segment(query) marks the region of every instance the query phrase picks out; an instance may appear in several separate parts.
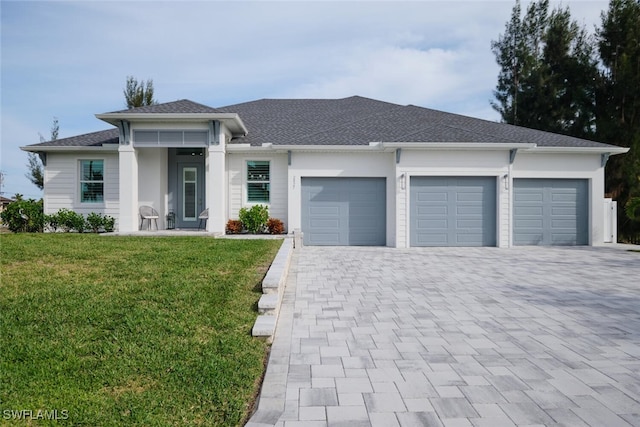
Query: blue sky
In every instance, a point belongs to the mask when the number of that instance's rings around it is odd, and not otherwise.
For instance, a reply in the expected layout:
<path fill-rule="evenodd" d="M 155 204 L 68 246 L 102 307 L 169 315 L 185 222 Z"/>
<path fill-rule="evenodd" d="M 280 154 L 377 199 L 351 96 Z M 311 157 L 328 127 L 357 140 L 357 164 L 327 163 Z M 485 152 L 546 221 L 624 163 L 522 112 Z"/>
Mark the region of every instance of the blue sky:
<path fill-rule="evenodd" d="M 18 193 L 38 199 L 42 193 L 25 177 L 27 156 L 19 147 L 39 142 L 39 133 L 48 139 L 54 116 L 59 120 L 61 138 L 109 128 L 108 124 L 94 118 L 95 114 L 125 109 L 123 90 L 129 74 L 140 80 L 153 79 L 156 99 L 160 102 L 188 99 L 214 107 L 264 98 L 339 98 L 358 95 L 401 104 L 412 104 L 497 121 L 499 117 L 490 106 L 498 70 L 489 44 L 503 32 L 515 1 L 310 1 L 30 1 L 0 0 L 1 47 L 1 134 L 0 168 L 6 177 L 2 191 L 8 198 Z M 600 13 L 607 8 L 607 1 L 578 0 L 561 3 L 571 9 L 572 17 L 592 30 L 600 21 Z"/>

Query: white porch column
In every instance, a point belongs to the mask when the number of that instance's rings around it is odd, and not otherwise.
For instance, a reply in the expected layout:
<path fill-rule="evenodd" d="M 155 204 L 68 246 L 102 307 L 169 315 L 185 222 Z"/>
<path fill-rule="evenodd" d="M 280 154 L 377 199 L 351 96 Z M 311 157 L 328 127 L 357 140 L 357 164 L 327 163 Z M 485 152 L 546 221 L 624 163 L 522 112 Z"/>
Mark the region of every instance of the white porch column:
<path fill-rule="evenodd" d="M 226 226 L 226 190 L 227 184 L 226 180 L 225 147 L 223 143 L 219 145 L 212 145 L 208 147 L 208 153 L 206 161 L 206 195 L 207 205 L 209 209 L 209 218 L 207 222 L 207 231 L 213 233 L 219 233 L 224 234 Z"/>
<path fill-rule="evenodd" d="M 120 200 L 118 226 L 119 232 L 132 232 L 139 230 L 138 203 L 138 163 L 136 151 L 131 145 L 119 145 L 119 190 Z"/>

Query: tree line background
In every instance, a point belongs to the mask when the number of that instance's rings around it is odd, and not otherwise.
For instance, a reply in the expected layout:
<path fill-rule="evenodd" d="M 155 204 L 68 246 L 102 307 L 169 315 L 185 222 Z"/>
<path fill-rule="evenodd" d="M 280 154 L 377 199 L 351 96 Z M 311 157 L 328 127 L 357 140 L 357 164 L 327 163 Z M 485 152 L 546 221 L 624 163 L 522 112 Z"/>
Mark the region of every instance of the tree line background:
<path fill-rule="evenodd" d="M 611 0 L 606 11 L 602 12 L 600 26 L 592 33 L 572 19 L 569 9 L 560 7 L 550 10 L 548 0 L 533 1 L 523 12 L 520 1 L 516 0 L 510 20 L 506 23 L 505 30 L 491 46 L 500 70 L 492 104 L 505 123 L 564 134 L 630 148 L 627 154 L 611 156 L 605 170 L 605 184 L 607 195 L 618 201 L 618 237 L 625 241 L 640 242 L 640 222 L 630 218 L 640 217 L 640 212 L 636 212 L 640 195 L 640 0 Z"/>

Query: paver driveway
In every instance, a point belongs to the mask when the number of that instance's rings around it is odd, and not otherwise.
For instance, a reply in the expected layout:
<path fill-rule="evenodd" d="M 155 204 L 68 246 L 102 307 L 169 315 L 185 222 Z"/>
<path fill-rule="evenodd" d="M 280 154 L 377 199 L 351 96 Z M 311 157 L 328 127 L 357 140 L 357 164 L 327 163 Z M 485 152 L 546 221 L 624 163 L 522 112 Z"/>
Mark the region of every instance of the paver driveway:
<path fill-rule="evenodd" d="M 416 248 L 407 250 L 384 248 L 332 248 L 306 247 L 295 251 L 258 411 L 249 425 L 308 426 L 514 426 L 537 425 L 640 426 L 640 253 L 610 248 Z"/>

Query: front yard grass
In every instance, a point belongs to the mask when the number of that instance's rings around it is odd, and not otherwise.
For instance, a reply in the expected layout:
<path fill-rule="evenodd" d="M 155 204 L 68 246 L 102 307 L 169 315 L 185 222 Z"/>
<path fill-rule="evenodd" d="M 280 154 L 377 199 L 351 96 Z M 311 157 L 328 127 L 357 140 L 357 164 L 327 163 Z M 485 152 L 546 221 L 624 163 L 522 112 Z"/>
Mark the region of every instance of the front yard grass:
<path fill-rule="evenodd" d="M 280 240 L 221 240 L 202 237 L 120 237 L 68 234 L 2 234 L 0 238 L 0 423 L 14 420 L 21 413 L 29 417 L 58 411 L 56 425 L 112 426 L 119 425 L 240 425 L 245 421 L 259 387 L 268 347 L 265 340 L 251 337 L 250 332 L 257 314 L 258 286 L 280 245 Z"/>

